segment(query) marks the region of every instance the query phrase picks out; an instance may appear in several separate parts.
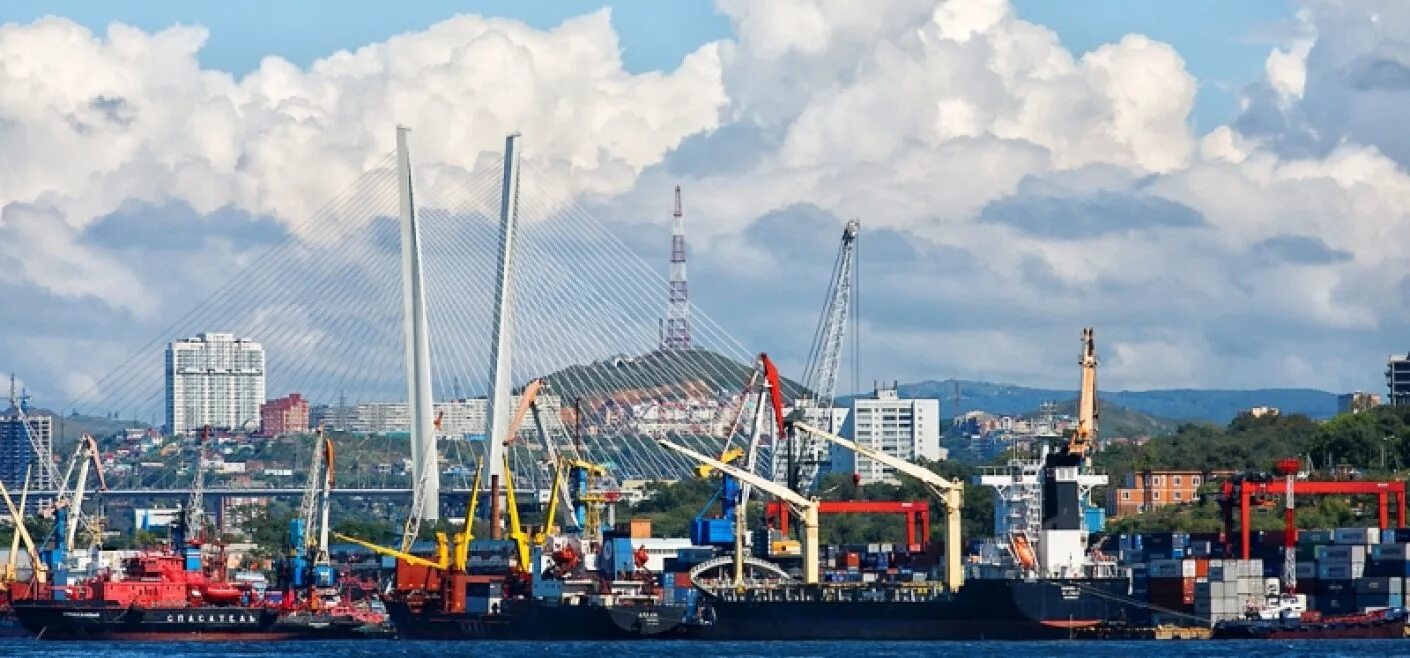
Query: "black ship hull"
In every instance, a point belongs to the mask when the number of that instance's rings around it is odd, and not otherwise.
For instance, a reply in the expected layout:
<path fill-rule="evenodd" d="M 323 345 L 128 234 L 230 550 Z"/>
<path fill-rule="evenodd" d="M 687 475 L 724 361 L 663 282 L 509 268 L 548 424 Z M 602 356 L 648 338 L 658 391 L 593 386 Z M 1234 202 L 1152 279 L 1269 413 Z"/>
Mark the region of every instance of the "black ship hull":
<path fill-rule="evenodd" d="M 354 639 L 390 636 L 387 631 L 352 618 L 335 618 L 305 614 L 286 614 L 274 609 L 253 607 L 156 608 L 127 607 L 100 601 L 32 601 L 15 603 L 13 612 L 20 625 L 30 634 L 45 640 L 198 640 L 215 641 L 232 640 L 249 641 L 253 640 Z"/>
<path fill-rule="evenodd" d="M 538 602 L 506 601 L 499 612 L 486 614 L 464 613 L 444 613 L 427 609 L 413 611 L 405 602 L 393 601 L 386 604 L 398 637 L 409 639 L 461 640 L 465 639 L 610 641 L 615 640 L 685 638 L 697 633 L 698 627 L 684 621 L 688 610 L 683 606 L 663 605 L 606 607 L 594 605 L 554 605 Z"/>
<path fill-rule="evenodd" d="M 772 593 L 772 600 L 711 596 L 707 597 L 713 623 L 703 629 L 700 637 L 715 640 L 1031 640 L 1068 638 L 1078 629 L 1127 618 L 1135 612 L 1128 603 L 1126 579 L 1064 579 L 1056 580 L 970 580 L 958 591 L 903 600 L 905 588 L 878 589 L 877 600 L 834 600 L 848 597 L 828 593 L 822 588 L 801 588 L 795 601 Z"/>
<path fill-rule="evenodd" d="M 1379 639 L 1404 638 L 1407 620 L 1405 611 L 1394 611 L 1378 617 L 1363 615 L 1341 618 L 1331 618 L 1320 621 L 1280 620 L 1245 620 L 1222 622 L 1214 625 L 1212 639 Z"/>

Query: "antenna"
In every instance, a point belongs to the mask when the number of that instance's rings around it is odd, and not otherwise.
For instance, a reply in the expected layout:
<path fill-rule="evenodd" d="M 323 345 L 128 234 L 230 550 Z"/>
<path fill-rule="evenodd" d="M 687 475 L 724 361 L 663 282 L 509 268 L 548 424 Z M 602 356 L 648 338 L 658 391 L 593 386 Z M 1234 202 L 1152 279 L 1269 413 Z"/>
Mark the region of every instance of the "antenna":
<path fill-rule="evenodd" d="M 665 317 L 662 323 L 660 340 L 662 350 L 687 350 L 691 348 L 690 312 L 688 298 L 685 241 L 681 195 L 681 189 L 678 184 L 675 188 L 675 200 L 673 216 L 671 250 L 669 265 L 668 303 Z"/>

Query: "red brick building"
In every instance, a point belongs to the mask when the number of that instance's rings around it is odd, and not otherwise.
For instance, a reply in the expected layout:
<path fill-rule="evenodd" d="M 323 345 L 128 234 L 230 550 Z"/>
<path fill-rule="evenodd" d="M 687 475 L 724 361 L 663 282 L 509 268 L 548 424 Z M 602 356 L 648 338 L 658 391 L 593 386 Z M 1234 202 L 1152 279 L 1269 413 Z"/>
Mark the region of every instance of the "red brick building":
<path fill-rule="evenodd" d="M 288 433 L 307 432 L 309 428 L 310 409 L 308 401 L 298 393 L 292 393 L 285 397 L 269 401 L 260 407 L 261 425 L 261 432 L 268 436 L 276 436 Z"/>
<path fill-rule="evenodd" d="M 1169 505 L 1177 505 L 1196 501 L 1199 487 L 1211 479 L 1230 475 L 1227 471 L 1212 472 L 1196 470 L 1145 470 L 1127 474 L 1121 486 L 1114 488 L 1108 495 L 1107 511 L 1114 519 Z"/>

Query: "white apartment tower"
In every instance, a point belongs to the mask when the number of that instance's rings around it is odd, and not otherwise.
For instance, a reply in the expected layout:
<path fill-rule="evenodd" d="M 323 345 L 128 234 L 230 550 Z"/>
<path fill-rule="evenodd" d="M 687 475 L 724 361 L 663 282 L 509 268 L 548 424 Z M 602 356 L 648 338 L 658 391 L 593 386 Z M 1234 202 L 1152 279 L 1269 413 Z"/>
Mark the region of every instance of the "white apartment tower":
<path fill-rule="evenodd" d="M 864 446 L 909 461 L 920 459 L 935 461 L 946 459 L 947 451 L 940 446 L 940 412 L 938 399 L 904 399 L 899 397 L 895 389 L 878 388 L 872 398 L 855 398 L 850 416 L 851 439 Z M 867 458 L 856 456 L 848 450 L 833 448 L 832 453 L 833 472 L 849 472 L 859 477 L 858 484 L 869 484 L 881 482 L 896 483 L 895 470 Z"/>
<path fill-rule="evenodd" d="M 234 430 L 253 430 L 260 425 L 260 406 L 265 402 L 266 388 L 265 352 L 260 344 L 248 338 L 236 338 L 233 334 L 208 332 L 194 337 L 176 340 L 168 346 L 165 359 L 167 419 L 168 431 L 174 434 L 187 434 L 196 432 L 206 425 L 216 428 Z"/>

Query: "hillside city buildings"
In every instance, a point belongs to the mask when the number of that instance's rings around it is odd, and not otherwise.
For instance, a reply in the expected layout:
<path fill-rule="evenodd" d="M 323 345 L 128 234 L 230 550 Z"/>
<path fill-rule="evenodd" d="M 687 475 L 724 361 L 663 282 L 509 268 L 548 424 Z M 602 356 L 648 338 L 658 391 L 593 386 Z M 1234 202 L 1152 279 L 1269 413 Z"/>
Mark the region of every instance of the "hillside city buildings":
<path fill-rule="evenodd" d="M 168 345 L 165 361 L 167 430 L 174 435 L 193 433 L 208 425 L 216 429 L 253 431 L 259 427 L 261 419 L 260 410 L 266 399 L 265 348 L 250 338 L 238 338 L 232 333 L 208 332 L 190 338 L 178 339 Z"/>

